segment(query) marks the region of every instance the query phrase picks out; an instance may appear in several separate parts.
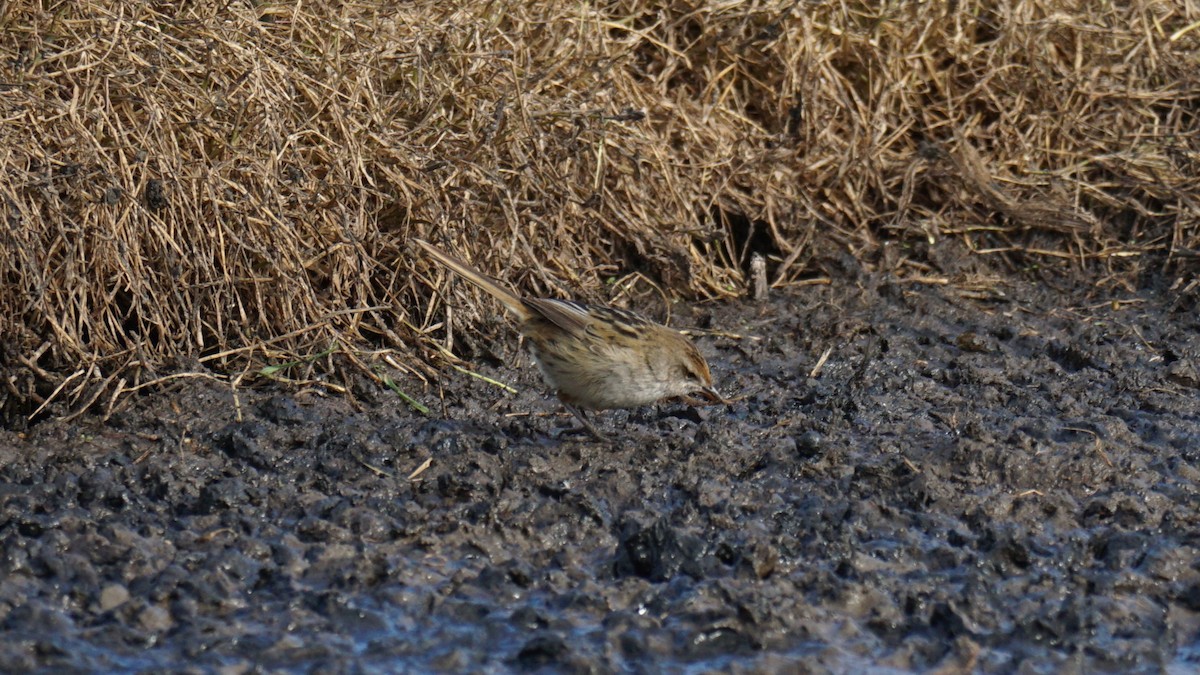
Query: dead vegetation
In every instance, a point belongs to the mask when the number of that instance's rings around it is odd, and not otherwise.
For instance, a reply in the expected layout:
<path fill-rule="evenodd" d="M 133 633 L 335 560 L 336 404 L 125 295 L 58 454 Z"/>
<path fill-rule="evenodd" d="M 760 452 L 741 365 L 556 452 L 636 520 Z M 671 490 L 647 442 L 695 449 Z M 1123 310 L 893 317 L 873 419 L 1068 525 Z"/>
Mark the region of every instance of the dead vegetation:
<path fill-rule="evenodd" d="M 1124 284 L 1149 270 L 1186 286 L 1200 250 L 1200 6 L 1190 0 L 1078 3 L 1061 0 L 927 3 L 801 2 L 415 3 L 137 3 L 92 1 L 0 4 L 0 210 L 1 396 L 10 421 L 55 402 L 61 412 L 115 404 L 122 394 L 176 373 L 235 379 L 261 370 L 302 380 L 320 375 L 335 388 L 347 366 L 381 379 L 384 365 L 421 372 L 448 314 L 431 296 L 431 268 L 405 245 L 410 235 L 443 243 L 531 292 L 619 301 L 654 289 L 711 299 L 739 295 L 752 251 L 767 255 L 770 280 L 778 286 L 821 273 L 822 260 L 841 251 L 872 262 L 885 241 L 899 244 L 898 275 L 938 273 L 925 254 L 945 240 L 1019 270 L 1034 265 L 1091 267 Z"/>

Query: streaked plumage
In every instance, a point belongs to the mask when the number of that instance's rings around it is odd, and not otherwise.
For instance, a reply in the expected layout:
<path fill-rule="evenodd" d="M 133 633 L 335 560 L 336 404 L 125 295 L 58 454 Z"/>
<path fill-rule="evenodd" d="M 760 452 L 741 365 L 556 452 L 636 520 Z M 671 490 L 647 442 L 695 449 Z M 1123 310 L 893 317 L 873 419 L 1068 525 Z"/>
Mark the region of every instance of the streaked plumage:
<path fill-rule="evenodd" d="M 545 379 L 568 409 L 595 435 L 601 436 L 585 417 L 581 408 L 596 410 L 639 407 L 667 398 L 699 395 L 712 402 L 724 401 L 712 386 L 712 377 L 706 361 L 688 338 L 678 332 L 626 310 L 547 298 L 522 298 L 461 260 L 420 239 L 413 240 L 437 261 L 495 297 L 520 319 L 519 331 L 530 341 L 533 356 Z"/>

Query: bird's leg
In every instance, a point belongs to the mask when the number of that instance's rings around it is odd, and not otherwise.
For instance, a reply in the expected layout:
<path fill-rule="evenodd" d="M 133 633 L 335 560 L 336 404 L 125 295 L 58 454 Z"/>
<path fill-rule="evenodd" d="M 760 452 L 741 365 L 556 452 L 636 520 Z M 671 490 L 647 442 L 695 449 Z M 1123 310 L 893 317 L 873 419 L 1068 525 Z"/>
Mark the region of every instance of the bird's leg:
<path fill-rule="evenodd" d="M 576 417 L 582 423 L 583 428 L 577 431 L 585 430 L 600 441 L 606 441 L 610 439 L 599 431 L 587 418 L 585 412 L 580 408 L 570 403 L 563 401 L 564 407 Z"/>

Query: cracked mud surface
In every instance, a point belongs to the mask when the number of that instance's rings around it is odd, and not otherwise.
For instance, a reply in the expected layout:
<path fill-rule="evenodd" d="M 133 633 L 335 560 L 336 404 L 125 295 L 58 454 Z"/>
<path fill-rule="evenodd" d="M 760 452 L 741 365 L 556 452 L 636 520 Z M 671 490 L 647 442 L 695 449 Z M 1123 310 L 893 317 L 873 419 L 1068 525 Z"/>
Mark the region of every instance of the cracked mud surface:
<path fill-rule="evenodd" d="M 402 383 L 434 409 L 422 417 L 370 382 L 355 388 L 355 400 L 269 387 L 239 392 L 242 421 L 229 388 L 197 379 L 125 403 L 109 421 L 43 422 L 22 434 L 0 430 L 0 670 L 241 672 L 259 664 L 267 671 L 434 670 L 578 672 L 720 670 L 760 673 L 806 665 L 810 671 L 915 670 L 1147 672 L 1200 666 L 1200 319 L 1163 293 L 1073 300 L 1025 284 L 972 300 L 955 289 L 885 281 L 798 289 L 768 302 L 693 309 L 674 323 L 719 327 L 727 333 L 698 339 L 733 406 L 695 410 L 676 405 L 599 415 L 597 424 L 618 439 L 607 444 L 560 433 L 569 426 L 512 339 L 496 343 L 516 366 L 477 369 L 521 388 L 515 396 L 448 369 L 439 388 Z"/>

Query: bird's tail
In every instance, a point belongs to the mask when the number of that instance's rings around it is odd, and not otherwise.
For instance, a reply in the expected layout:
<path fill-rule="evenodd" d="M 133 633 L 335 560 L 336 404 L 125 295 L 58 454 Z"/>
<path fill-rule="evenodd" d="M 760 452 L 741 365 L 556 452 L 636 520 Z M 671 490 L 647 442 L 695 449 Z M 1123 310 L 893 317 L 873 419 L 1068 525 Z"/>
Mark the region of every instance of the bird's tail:
<path fill-rule="evenodd" d="M 522 319 L 526 319 L 531 313 L 521 298 L 497 281 L 477 270 L 460 259 L 443 251 L 423 240 L 413 237 L 414 242 L 433 258 L 440 263 L 496 298 L 509 310 Z"/>

